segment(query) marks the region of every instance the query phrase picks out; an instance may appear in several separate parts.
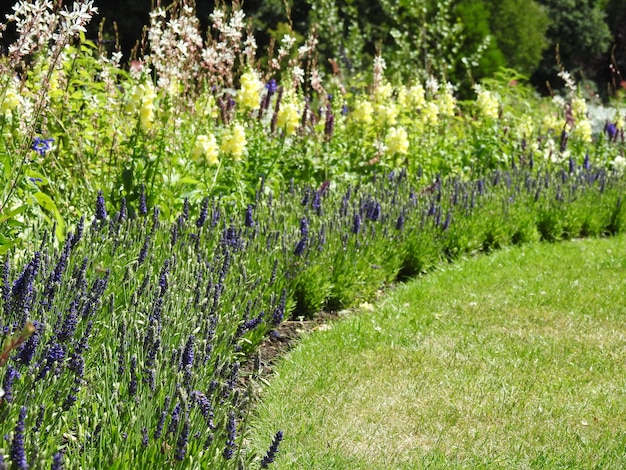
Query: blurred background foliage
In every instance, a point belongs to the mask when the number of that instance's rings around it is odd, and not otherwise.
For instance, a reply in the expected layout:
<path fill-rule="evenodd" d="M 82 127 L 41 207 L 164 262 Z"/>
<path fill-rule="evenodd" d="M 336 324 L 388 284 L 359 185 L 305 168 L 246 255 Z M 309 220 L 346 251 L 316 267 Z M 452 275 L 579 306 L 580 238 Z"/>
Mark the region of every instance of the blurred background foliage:
<path fill-rule="evenodd" d="M 626 71 L 626 2 L 622 0 L 246 0 L 242 5 L 258 43 L 260 54 L 266 54 L 271 45 L 288 32 L 302 43 L 313 30 L 318 38 L 319 63 L 331 74 L 333 61 L 345 75 L 358 76 L 371 70 L 372 61 L 378 50 L 387 60 L 387 75 L 392 81 L 401 82 L 433 75 L 457 84 L 460 95 L 468 95 L 474 82 L 492 75 L 502 67 L 513 69 L 531 78 L 531 83 L 544 94 L 564 85 L 557 75 L 561 67 L 589 84 L 590 90 L 605 99 L 625 85 L 623 76 Z M 127 58 L 141 54 L 145 43 L 142 38 L 149 20 L 148 13 L 156 4 L 156 0 L 108 0 L 95 2 L 100 12 L 92 24 L 88 37 L 101 39 L 109 51 L 119 46 Z M 225 2 L 199 1 L 194 4 L 205 32 L 213 9 Z M 5 44 L 13 38 L 9 29 L 2 38 Z M 8 13 L 11 7 L 5 6 L 2 13 Z M 161 4 L 167 6 L 172 1 L 164 0 Z"/>

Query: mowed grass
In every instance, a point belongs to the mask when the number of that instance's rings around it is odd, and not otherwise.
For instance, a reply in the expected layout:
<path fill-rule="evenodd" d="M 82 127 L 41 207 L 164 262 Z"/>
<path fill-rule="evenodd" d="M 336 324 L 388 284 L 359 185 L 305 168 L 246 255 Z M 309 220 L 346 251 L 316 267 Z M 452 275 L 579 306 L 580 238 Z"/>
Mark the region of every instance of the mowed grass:
<path fill-rule="evenodd" d="M 317 469 L 522 468 L 626 468 L 626 237 L 617 238 L 521 246 L 457 262 L 399 287 L 374 306 L 366 306 L 306 338 L 280 362 L 269 385 L 263 390 L 253 426 L 253 442 L 259 452 L 277 428 L 286 434 L 274 468 Z"/>

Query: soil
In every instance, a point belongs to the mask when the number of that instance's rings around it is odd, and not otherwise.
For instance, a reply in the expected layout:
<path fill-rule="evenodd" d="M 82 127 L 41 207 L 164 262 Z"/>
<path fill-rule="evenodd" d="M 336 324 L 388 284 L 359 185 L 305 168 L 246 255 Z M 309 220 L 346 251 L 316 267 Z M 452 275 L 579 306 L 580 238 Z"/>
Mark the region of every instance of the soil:
<path fill-rule="evenodd" d="M 280 325 L 265 338 L 251 360 L 245 365 L 244 371 L 254 373 L 255 362 L 259 369 L 255 373 L 260 377 L 266 377 L 273 373 L 273 368 L 277 361 L 288 351 L 295 346 L 303 334 L 327 328 L 330 321 L 339 317 L 343 312 L 320 312 L 312 319 L 303 319 L 283 321 Z"/>

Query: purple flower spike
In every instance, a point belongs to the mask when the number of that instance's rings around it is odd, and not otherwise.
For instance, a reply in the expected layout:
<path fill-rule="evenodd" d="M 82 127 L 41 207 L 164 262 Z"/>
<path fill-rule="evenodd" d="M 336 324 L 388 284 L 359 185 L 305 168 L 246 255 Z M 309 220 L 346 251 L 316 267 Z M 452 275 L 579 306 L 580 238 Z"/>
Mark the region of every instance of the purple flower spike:
<path fill-rule="evenodd" d="M 187 452 L 187 446 L 190 430 L 190 423 L 189 419 L 186 419 L 181 432 L 179 435 L 177 442 L 177 448 L 175 454 L 175 459 L 179 461 L 183 461 Z"/>
<path fill-rule="evenodd" d="M 162 434 L 164 424 L 171 401 L 170 396 L 166 396 L 163 408 L 161 412 L 160 418 L 157 424 L 154 434 L 154 439 L 159 439 Z"/>
<path fill-rule="evenodd" d="M 142 447 L 144 448 L 148 447 L 149 442 L 149 438 L 148 431 L 146 427 L 143 427 L 142 430 Z"/>
<path fill-rule="evenodd" d="M 99 220 L 106 220 L 107 216 L 107 210 L 106 212 L 105 202 L 102 191 L 98 192 L 96 207 L 96 219 Z"/>
<path fill-rule="evenodd" d="M 294 250 L 294 255 L 297 256 L 301 256 L 304 252 L 306 248 L 307 242 L 307 237 L 302 237 L 298 242 Z"/>
<path fill-rule="evenodd" d="M 396 224 L 396 230 L 401 231 L 403 228 L 405 222 L 405 218 L 403 213 L 401 213 L 398 217 Z"/>
<path fill-rule="evenodd" d="M 208 214 L 208 205 L 209 201 L 208 197 L 205 197 L 202 202 L 200 214 L 196 222 L 196 225 L 199 229 L 203 226 L 206 221 Z"/>
<path fill-rule="evenodd" d="M 134 354 L 131 358 L 130 374 L 129 393 L 131 397 L 135 396 L 137 392 L 137 376 L 136 372 L 137 366 L 137 358 Z"/>
<path fill-rule="evenodd" d="M 273 95 L 277 90 L 278 88 L 277 83 L 275 79 L 271 79 L 265 86 L 265 87 L 267 90 L 269 95 Z"/>
<path fill-rule="evenodd" d="M 353 222 L 352 233 L 357 234 L 360 232 L 362 222 L 360 214 L 356 213 L 353 218 Z"/>
<path fill-rule="evenodd" d="M 21 469 L 28 469 L 28 465 L 24 445 L 24 432 L 27 409 L 24 405 L 20 409 L 19 418 L 14 430 L 13 438 L 10 450 L 10 457 L 13 464 L 13 468 Z"/>
<path fill-rule="evenodd" d="M 609 141 L 613 141 L 616 139 L 618 130 L 616 124 L 608 122 L 605 125 L 605 129 L 604 129 L 607 134 Z"/>
<path fill-rule="evenodd" d="M 227 440 L 226 445 L 223 451 L 223 456 L 226 460 L 230 460 L 233 456 L 233 451 L 236 444 L 235 442 L 236 438 L 236 423 L 234 411 L 230 411 L 228 420 L 227 425 L 227 430 L 228 436 Z"/>
<path fill-rule="evenodd" d="M 283 438 L 283 431 L 278 431 L 275 436 L 266 454 L 261 462 L 261 468 L 268 468 L 270 464 L 274 462 L 280 443 Z"/>
<path fill-rule="evenodd" d="M 300 222 L 300 232 L 302 237 L 307 237 L 309 233 L 309 223 L 307 218 L 303 217 Z"/>
<path fill-rule="evenodd" d="M 146 199 L 145 189 L 145 185 L 142 184 L 141 189 L 141 191 L 139 199 L 139 211 L 140 215 L 145 216 L 148 212 L 147 208 Z"/>
<path fill-rule="evenodd" d="M 181 408 L 180 403 L 177 402 L 171 414 L 171 418 L 168 429 L 168 434 L 175 434 L 178 428 L 180 420 L 180 414 Z"/>
<path fill-rule="evenodd" d="M 272 323 L 275 327 L 281 324 L 283 320 L 286 306 L 287 294 L 286 289 L 283 289 L 280 301 L 278 305 L 274 311 L 272 318 Z"/>
<path fill-rule="evenodd" d="M 190 335 L 187 342 L 182 355 L 181 362 L 181 368 L 184 369 L 188 366 L 193 366 L 194 356 L 194 343 L 195 339 L 194 335 Z"/>
<path fill-rule="evenodd" d="M 15 380 L 20 378 L 21 376 L 18 370 L 13 367 L 10 364 L 7 368 L 3 384 L 4 393 L 4 397 L 3 397 L 6 402 L 11 403 L 13 398 L 13 384 Z"/>
<path fill-rule="evenodd" d="M 64 467 L 63 458 L 63 454 L 59 452 L 58 452 L 54 454 L 50 469 L 53 470 L 62 470 Z"/>
<path fill-rule="evenodd" d="M 247 207 L 245 217 L 245 226 L 248 227 L 254 227 L 255 223 L 253 219 L 253 207 L 250 203 Z"/>

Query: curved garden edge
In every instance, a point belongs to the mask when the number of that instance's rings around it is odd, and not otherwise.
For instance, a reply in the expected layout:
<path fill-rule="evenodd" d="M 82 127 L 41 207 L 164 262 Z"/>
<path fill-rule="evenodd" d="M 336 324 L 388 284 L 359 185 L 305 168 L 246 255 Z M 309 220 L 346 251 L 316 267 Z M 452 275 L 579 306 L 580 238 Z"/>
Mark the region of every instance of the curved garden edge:
<path fill-rule="evenodd" d="M 271 426 L 285 429 L 285 455 L 277 460 L 277 468 L 297 468 L 307 460 L 312 468 L 413 468 L 428 464 L 440 469 L 456 465 L 482 466 L 537 465 L 551 469 L 569 463 L 580 469 L 588 465 L 620 465 L 626 462 L 626 454 L 618 446 L 626 437 L 618 421 L 626 414 L 626 404 L 619 392 L 623 367 L 619 364 L 626 354 L 623 342 L 626 323 L 623 298 L 626 264 L 623 260 L 625 237 L 621 235 L 607 239 L 588 239 L 556 244 L 528 245 L 497 251 L 492 255 L 458 263 L 402 287 L 376 305 L 376 312 L 363 311 L 337 323 L 331 332 L 311 335 L 279 364 L 278 374 L 264 391 L 254 424 L 257 439 Z M 420 292 L 419 311 L 406 303 L 411 289 Z M 401 425 L 413 415 L 419 416 L 412 428 Z M 483 292 L 475 291 L 482 281 L 492 286 Z M 411 443 L 406 449 L 397 451 L 400 442 Z M 511 314 L 499 323 L 502 310 Z M 394 400 L 394 388 L 400 389 L 400 398 Z M 465 325 L 459 330 L 450 317 Z M 396 333 L 400 330 L 410 332 L 404 337 Z M 506 435 L 513 444 L 505 447 Z M 447 429 L 436 439 L 437 430 Z"/>

